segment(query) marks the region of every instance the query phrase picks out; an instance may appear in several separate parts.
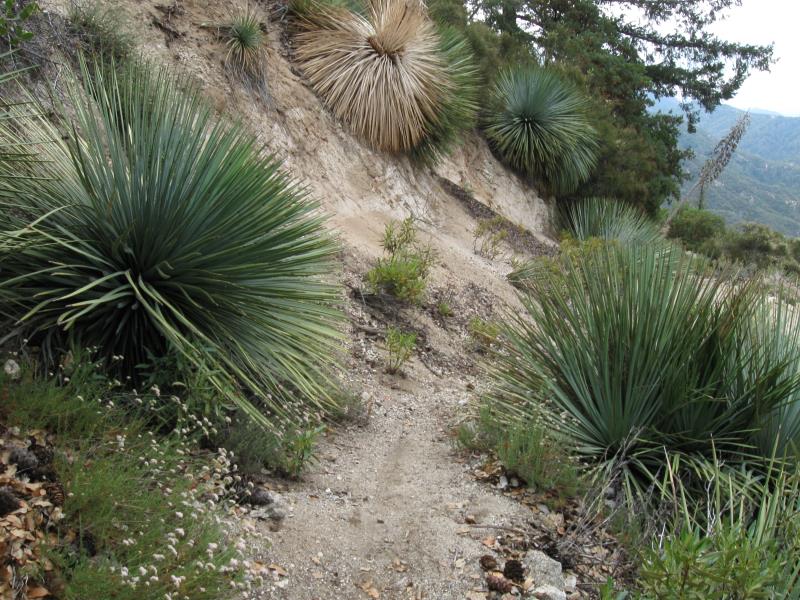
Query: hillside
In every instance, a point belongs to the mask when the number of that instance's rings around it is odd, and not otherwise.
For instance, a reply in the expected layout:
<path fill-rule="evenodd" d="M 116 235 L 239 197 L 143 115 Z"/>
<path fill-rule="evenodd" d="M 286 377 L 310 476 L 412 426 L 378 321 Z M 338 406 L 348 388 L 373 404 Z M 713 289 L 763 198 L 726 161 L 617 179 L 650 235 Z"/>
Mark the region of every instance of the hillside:
<path fill-rule="evenodd" d="M 800 236 L 800 118 L 785 117 L 761 113 L 752 113 L 750 127 L 743 137 L 736 154 L 724 173 L 708 192 L 707 201 L 708 207 L 724 217 L 730 223 L 754 221 L 765 224 L 787 235 Z M 682 147 L 692 149 L 696 155 L 684 165 L 690 177 L 683 185 L 683 193 L 689 193 L 703 164 L 719 140 L 729 131 L 744 111 L 723 104 L 712 113 L 702 113 L 696 132 L 691 134 L 684 130 L 680 142 Z M 655 106 L 658 111 L 679 112 L 677 101 L 665 100 Z"/>

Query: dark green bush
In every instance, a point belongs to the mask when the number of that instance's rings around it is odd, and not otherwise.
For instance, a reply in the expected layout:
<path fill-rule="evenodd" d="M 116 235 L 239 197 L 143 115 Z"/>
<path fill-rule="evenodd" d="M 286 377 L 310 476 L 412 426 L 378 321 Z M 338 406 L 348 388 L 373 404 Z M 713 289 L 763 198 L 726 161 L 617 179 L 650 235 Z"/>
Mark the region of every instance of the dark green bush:
<path fill-rule="evenodd" d="M 690 250 L 706 254 L 714 258 L 718 258 L 721 251 L 720 244 L 720 239 L 727 230 L 723 218 L 709 211 L 686 206 L 682 206 L 677 212 L 669 224 L 668 237 L 679 240 Z"/>

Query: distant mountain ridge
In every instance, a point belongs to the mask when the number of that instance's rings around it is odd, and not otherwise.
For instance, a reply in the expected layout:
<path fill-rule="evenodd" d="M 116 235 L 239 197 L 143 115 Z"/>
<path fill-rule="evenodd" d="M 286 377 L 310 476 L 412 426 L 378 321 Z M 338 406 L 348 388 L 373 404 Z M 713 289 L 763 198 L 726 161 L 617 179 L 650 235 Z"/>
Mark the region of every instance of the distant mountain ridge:
<path fill-rule="evenodd" d="M 763 223 L 788 235 L 800 238 L 800 117 L 787 117 L 754 110 L 751 114 L 751 123 L 726 171 L 707 193 L 707 207 L 721 215 L 730 223 L 753 221 Z M 685 167 L 691 178 L 684 184 L 683 194 L 687 194 L 695 184 L 700 169 L 718 142 L 745 112 L 727 105 L 721 105 L 712 113 L 702 113 L 696 133 L 690 134 L 684 129 L 679 142 L 682 148 L 691 148 L 695 153 L 695 158 L 687 162 Z M 659 100 L 653 111 L 680 113 L 681 109 L 676 99 Z"/>

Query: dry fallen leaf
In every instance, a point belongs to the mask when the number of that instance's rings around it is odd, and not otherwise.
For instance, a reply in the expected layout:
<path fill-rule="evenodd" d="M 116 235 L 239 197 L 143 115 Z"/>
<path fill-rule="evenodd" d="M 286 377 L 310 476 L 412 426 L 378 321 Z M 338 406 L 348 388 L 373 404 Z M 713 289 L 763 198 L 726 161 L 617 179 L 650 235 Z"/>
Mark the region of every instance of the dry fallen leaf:
<path fill-rule="evenodd" d="M 51 594 L 46 588 L 42 587 L 36 587 L 34 588 L 29 588 L 27 591 L 27 597 L 30 599 L 36 599 L 43 598 Z"/>

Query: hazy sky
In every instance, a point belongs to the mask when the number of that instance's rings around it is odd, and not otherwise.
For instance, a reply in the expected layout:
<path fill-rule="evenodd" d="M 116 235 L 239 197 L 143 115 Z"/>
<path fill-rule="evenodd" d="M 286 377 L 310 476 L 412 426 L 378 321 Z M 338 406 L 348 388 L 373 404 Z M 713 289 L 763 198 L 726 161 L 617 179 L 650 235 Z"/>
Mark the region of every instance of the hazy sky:
<path fill-rule="evenodd" d="M 721 37 L 732 41 L 763 44 L 775 42 L 775 56 L 779 59 L 769 73 L 756 72 L 749 77 L 737 94 L 729 103 L 739 108 L 746 109 L 756 108 L 769 110 L 792 116 L 800 116 L 800 0 L 743 0 L 742 6 L 730 9 L 727 20 L 715 24 L 713 31 Z"/>

